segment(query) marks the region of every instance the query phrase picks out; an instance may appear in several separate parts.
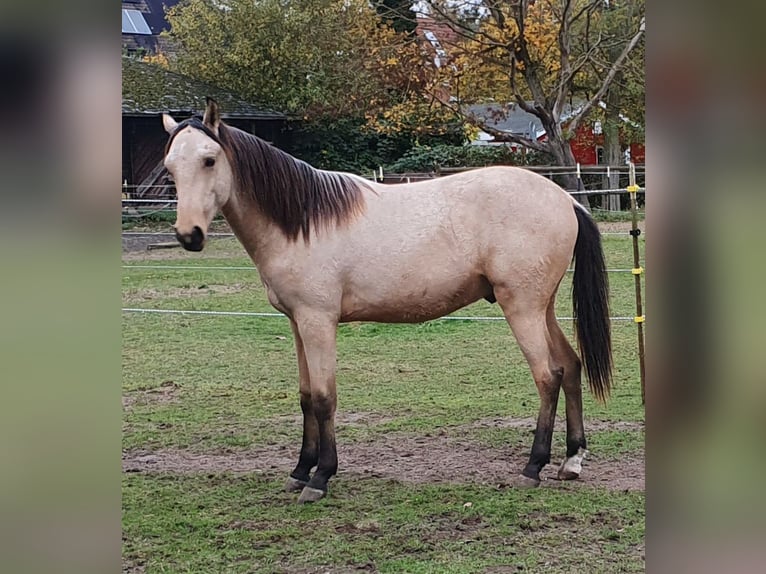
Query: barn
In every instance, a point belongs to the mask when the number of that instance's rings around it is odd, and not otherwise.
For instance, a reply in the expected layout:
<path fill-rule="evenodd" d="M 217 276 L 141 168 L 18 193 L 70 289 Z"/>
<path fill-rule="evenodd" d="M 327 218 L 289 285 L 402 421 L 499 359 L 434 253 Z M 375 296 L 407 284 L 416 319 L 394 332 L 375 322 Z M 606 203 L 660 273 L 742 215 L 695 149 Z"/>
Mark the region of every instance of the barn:
<path fill-rule="evenodd" d="M 152 189 L 163 182 L 164 172 L 162 160 L 167 137 L 161 122 L 161 113 L 168 113 L 178 121 L 204 111 L 206 95 L 212 97 L 218 101 L 223 112 L 222 117 L 227 123 L 254 134 L 278 146 L 283 142 L 288 119 L 285 114 L 262 107 L 246 101 L 237 95 L 170 71 L 160 65 L 148 63 L 134 57 L 122 56 L 122 180 L 130 191 L 129 195 L 137 197 L 158 193 L 160 188 Z"/>

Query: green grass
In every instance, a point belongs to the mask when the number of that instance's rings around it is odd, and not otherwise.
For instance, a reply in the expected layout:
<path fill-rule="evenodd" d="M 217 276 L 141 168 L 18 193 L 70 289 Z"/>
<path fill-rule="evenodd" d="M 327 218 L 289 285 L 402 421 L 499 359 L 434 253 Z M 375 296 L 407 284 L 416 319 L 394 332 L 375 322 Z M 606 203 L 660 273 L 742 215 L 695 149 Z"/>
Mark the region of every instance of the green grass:
<path fill-rule="evenodd" d="M 598 222 L 632 222 L 632 211 L 614 211 L 597 208 L 593 208 L 591 211 L 593 218 Z M 640 208 L 637 212 L 637 221 L 641 222 L 645 221 L 645 210 Z"/>
<path fill-rule="evenodd" d="M 308 508 L 294 505 L 294 496 L 281 493 L 283 472 L 259 474 L 124 474 L 124 560 L 129 567 L 145 566 L 145 572 L 311 572 L 320 565 L 333 572 L 349 572 L 364 565 L 380 572 L 482 572 L 492 567 L 508 566 L 504 571 L 587 572 L 643 572 L 643 494 L 572 485 L 566 488 L 544 488 L 533 492 L 475 484 L 420 485 L 344 474 L 333 479 L 330 498 Z M 300 440 L 297 369 L 289 325 L 285 318 L 219 317 L 123 313 L 124 448 L 128 451 L 185 450 L 194 453 L 221 453 L 266 447 L 298 447 Z M 527 428 L 483 427 L 475 422 L 500 417 L 534 418 L 539 400 L 527 366 L 505 322 L 436 321 L 419 325 L 343 324 L 338 333 L 339 445 L 438 434 L 472 441 L 481 446 L 528 450 L 532 437 Z M 123 270 L 123 304 L 127 307 L 216 310 L 271 311 L 255 271 L 168 270 L 159 268 Z M 615 386 L 610 403 L 601 406 L 585 393 L 586 432 L 590 421 L 643 421 L 634 323 L 617 321 L 614 325 Z M 233 240 L 214 240 L 202 255 L 179 252 L 127 256 L 125 265 L 250 266 L 242 248 Z M 638 423 L 624 430 L 604 429 L 588 433 L 589 448 L 599 462 L 642 455 L 643 434 Z M 629 274 L 610 274 L 613 315 L 634 316 L 634 277 Z M 607 236 L 604 241 L 609 267 L 632 268 L 630 240 Z M 500 316 L 497 306 L 480 301 L 456 314 Z M 571 316 L 568 278 L 559 298 L 558 315 Z M 554 460 L 563 454 L 564 432 L 554 433 Z M 348 414 L 358 414 L 365 423 L 342 422 Z M 571 338 L 571 322 L 562 325 Z M 510 478 L 521 469 L 508 468 Z"/>
<path fill-rule="evenodd" d="M 123 484 L 125 562 L 147 566 L 146 572 L 305 572 L 318 565 L 340 573 L 371 566 L 378 572 L 470 573 L 501 565 L 515 569 L 506 571 L 569 572 L 642 572 L 643 496 L 637 493 L 616 495 L 598 490 L 572 492 L 554 489 L 525 490 L 491 488 L 468 485 L 408 485 L 374 479 L 350 481 L 339 477 L 333 484 L 333 497 L 312 506 L 297 506 L 292 495 L 280 494 L 281 481 L 223 474 L 214 476 L 128 476 Z"/>

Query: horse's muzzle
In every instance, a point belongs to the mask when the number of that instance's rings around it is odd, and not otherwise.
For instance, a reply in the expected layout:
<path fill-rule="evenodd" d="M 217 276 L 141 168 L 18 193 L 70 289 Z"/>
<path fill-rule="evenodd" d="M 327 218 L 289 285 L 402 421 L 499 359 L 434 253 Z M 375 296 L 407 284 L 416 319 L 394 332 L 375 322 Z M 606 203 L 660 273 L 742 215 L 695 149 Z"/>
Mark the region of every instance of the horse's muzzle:
<path fill-rule="evenodd" d="M 180 233 L 177 229 L 175 234 L 177 239 L 183 248 L 189 251 L 199 252 L 203 249 L 205 242 L 205 236 L 200 227 L 195 226 L 191 233 L 186 234 L 184 233 Z"/>

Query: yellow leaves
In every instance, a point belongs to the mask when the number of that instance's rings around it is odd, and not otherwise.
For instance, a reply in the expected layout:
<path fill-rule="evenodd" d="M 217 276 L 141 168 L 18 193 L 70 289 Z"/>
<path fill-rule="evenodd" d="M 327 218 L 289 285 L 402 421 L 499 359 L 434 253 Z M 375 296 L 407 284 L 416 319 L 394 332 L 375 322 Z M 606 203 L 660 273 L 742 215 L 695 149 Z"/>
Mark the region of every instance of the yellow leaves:
<path fill-rule="evenodd" d="M 419 135 L 439 135 L 447 132 L 447 126 L 454 118 L 446 108 L 438 105 L 432 105 L 430 99 L 422 96 L 414 96 L 403 101 L 392 104 L 387 108 L 376 113 L 374 110 L 368 110 L 365 116 L 367 128 L 382 135 L 394 135 L 400 133 L 409 133 Z"/>
<path fill-rule="evenodd" d="M 515 74 L 516 91 L 524 98 L 532 97 L 525 81 L 527 76 L 534 74 L 544 91 L 554 89 L 558 85 L 561 68 L 561 52 L 559 40 L 560 17 L 556 14 L 560 7 L 559 2 L 536 2 L 529 6 L 524 22 L 523 37 L 514 17 L 514 3 L 503 3 L 505 14 L 505 27 L 499 28 L 493 18 L 486 19 L 482 24 L 474 40 L 465 41 L 461 46 L 457 62 L 460 69 L 460 94 L 465 99 L 493 99 L 497 101 L 510 101 L 514 99 L 510 75 Z"/>
<path fill-rule="evenodd" d="M 166 69 L 170 68 L 168 59 L 162 52 L 158 52 L 156 55 L 146 54 L 141 60 L 145 62 L 151 64 L 158 65 Z"/>

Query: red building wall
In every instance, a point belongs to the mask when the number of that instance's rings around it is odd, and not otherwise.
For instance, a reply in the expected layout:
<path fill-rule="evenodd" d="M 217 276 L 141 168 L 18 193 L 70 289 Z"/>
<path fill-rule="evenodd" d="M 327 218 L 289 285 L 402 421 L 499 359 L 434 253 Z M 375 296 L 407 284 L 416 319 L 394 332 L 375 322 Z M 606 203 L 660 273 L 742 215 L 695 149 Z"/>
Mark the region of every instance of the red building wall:
<path fill-rule="evenodd" d="M 592 165 L 598 163 L 598 152 L 597 147 L 604 147 L 604 134 L 593 134 L 593 123 L 587 122 L 578 126 L 575 136 L 570 142 L 571 149 L 577 162 L 584 165 Z M 637 164 L 641 164 L 645 163 L 645 146 L 641 143 L 630 143 L 631 160 Z"/>

